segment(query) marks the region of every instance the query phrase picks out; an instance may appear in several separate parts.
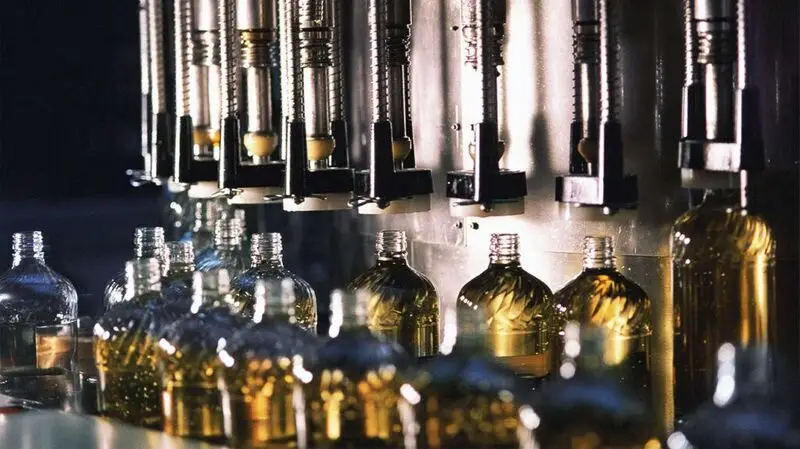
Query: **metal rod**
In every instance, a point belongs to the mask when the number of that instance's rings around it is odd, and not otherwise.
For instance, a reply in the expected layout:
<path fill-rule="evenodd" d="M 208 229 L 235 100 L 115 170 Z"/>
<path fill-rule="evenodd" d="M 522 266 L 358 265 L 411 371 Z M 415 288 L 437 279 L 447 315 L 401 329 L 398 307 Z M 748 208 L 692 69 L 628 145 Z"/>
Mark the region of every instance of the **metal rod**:
<path fill-rule="evenodd" d="M 299 26 L 300 52 L 303 78 L 304 108 L 304 115 L 306 127 L 306 135 L 308 139 L 330 139 L 330 128 L 329 83 L 328 68 L 331 62 L 330 53 L 331 42 L 328 4 L 328 0 L 299 0 Z"/>
<path fill-rule="evenodd" d="M 148 0 L 148 11 L 150 68 L 151 90 L 151 102 L 154 114 L 167 112 L 166 95 L 166 82 L 164 48 L 164 27 L 163 4 L 162 0 Z"/>
<path fill-rule="evenodd" d="M 300 61 L 299 36 L 298 24 L 299 14 L 297 0 L 281 0 L 280 31 L 282 50 L 282 59 L 284 63 L 281 72 L 285 94 L 284 114 L 288 121 L 303 121 L 304 117 L 303 106 L 303 91 L 302 68 Z"/>
<path fill-rule="evenodd" d="M 192 0 L 174 0 L 175 22 L 174 30 L 175 60 L 175 84 L 178 89 L 176 93 L 176 116 L 181 117 L 189 115 L 191 109 L 190 105 L 191 97 L 191 72 L 190 68 L 192 61 L 193 48 L 192 35 L 192 9 L 193 7 Z"/>
<path fill-rule="evenodd" d="M 370 0 L 368 15 L 370 38 L 370 66 L 372 90 L 372 123 L 389 121 L 388 104 L 388 90 L 386 47 L 387 31 L 386 27 L 387 17 L 387 6 L 385 0 Z"/>
<path fill-rule="evenodd" d="M 150 96 L 151 92 L 150 73 L 149 23 L 148 10 L 148 4 L 147 0 L 140 0 L 139 7 L 139 18 L 140 72 L 141 104 L 142 111 L 141 120 L 141 136 L 142 154 L 145 159 L 145 168 L 150 166 L 149 158 L 150 156 Z"/>
<path fill-rule="evenodd" d="M 332 0 L 330 3 L 330 17 L 329 19 L 331 35 L 330 40 L 331 45 L 330 50 L 330 66 L 328 72 L 329 94 L 329 112 L 331 121 L 339 121 L 344 120 L 344 111 L 343 102 L 344 94 L 343 71 L 343 57 L 342 53 L 343 39 L 342 33 L 341 0 Z"/>
<path fill-rule="evenodd" d="M 218 8 L 220 51 L 220 63 L 222 67 L 220 82 L 220 97 L 221 115 L 223 119 L 236 116 L 238 109 L 238 82 L 237 84 L 239 61 L 238 54 L 239 40 L 236 31 L 236 0 L 219 0 L 223 3 Z"/>
<path fill-rule="evenodd" d="M 612 4 L 612 0 L 599 0 L 600 36 L 600 84 L 601 124 L 613 122 L 618 124 L 619 120 L 620 105 L 619 78 L 619 49 L 616 10 Z"/>

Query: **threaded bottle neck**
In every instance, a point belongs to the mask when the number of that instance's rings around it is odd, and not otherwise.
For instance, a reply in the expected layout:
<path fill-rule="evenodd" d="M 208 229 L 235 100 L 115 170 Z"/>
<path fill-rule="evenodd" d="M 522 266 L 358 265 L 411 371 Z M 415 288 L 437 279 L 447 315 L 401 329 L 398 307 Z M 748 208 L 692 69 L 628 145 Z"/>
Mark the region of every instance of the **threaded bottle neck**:
<path fill-rule="evenodd" d="M 615 262 L 613 242 L 612 238 L 608 236 L 588 236 L 584 238 L 583 253 L 583 265 L 584 269 L 593 269 L 616 268 Z"/>
<path fill-rule="evenodd" d="M 215 244 L 218 249 L 234 249 L 241 245 L 241 225 L 238 219 L 232 218 L 217 221 L 215 228 Z"/>
<path fill-rule="evenodd" d="M 126 262 L 126 279 L 125 300 L 129 300 L 151 292 L 160 292 L 161 288 L 161 261 L 155 258 L 146 258 L 144 259 L 136 259 Z"/>
<path fill-rule="evenodd" d="M 165 262 L 164 272 L 168 274 L 175 272 L 189 272 L 194 271 L 195 267 L 194 262 L 195 257 L 193 243 L 190 241 L 178 241 L 174 242 L 167 242 L 165 245 Z"/>
<path fill-rule="evenodd" d="M 24 259 L 34 259 L 45 264 L 44 253 L 44 249 L 43 236 L 41 231 L 32 231 L 30 232 L 22 232 L 14 233 L 12 237 L 12 246 L 13 258 L 12 265 L 16 266 Z"/>
<path fill-rule="evenodd" d="M 330 304 L 330 321 L 329 336 L 334 339 L 342 330 L 367 326 L 367 314 L 370 295 L 365 291 L 349 292 L 337 289 L 331 293 Z"/>
<path fill-rule="evenodd" d="M 134 233 L 134 249 L 135 257 L 140 259 L 151 258 L 156 258 L 161 260 L 165 260 L 164 251 L 165 242 L 164 231 L 163 227 L 137 227 Z"/>
<path fill-rule="evenodd" d="M 199 200 L 194 203 L 194 230 L 205 229 L 211 230 L 215 229 L 215 224 L 221 217 L 222 210 L 220 204 L 213 200 Z"/>
<path fill-rule="evenodd" d="M 491 235 L 490 242 L 490 263 L 495 264 L 518 264 L 520 259 L 518 248 L 519 248 L 519 234 L 502 234 L 496 233 Z"/>
<path fill-rule="evenodd" d="M 270 317 L 282 320 L 286 320 L 290 323 L 296 323 L 295 316 L 295 306 L 296 298 L 294 290 L 294 282 L 288 278 L 280 281 L 274 280 L 260 280 L 256 281 L 254 293 L 255 303 L 255 309 L 253 321 L 257 323 L 263 321 L 264 317 Z"/>
<path fill-rule="evenodd" d="M 254 233 L 251 237 L 251 265 L 256 266 L 264 264 L 275 267 L 283 267 L 282 250 L 282 237 L 280 233 Z"/>
<path fill-rule="evenodd" d="M 377 233 L 376 246 L 376 254 L 378 258 L 384 260 L 400 258 L 405 258 L 407 255 L 407 239 L 405 231 L 395 230 L 385 230 Z"/>

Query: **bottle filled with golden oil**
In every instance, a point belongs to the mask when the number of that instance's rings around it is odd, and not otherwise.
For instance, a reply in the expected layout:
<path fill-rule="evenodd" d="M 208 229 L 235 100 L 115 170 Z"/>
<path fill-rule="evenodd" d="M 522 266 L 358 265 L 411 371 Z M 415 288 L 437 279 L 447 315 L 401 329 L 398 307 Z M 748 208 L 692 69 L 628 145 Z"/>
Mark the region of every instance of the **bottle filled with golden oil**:
<path fill-rule="evenodd" d="M 189 241 L 179 241 L 165 243 L 165 260 L 161 282 L 162 286 L 162 295 L 169 300 L 187 302 L 191 302 L 192 292 L 193 273 L 195 270 L 193 244 Z"/>
<path fill-rule="evenodd" d="M 657 430 L 648 405 L 624 383 L 620 383 L 613 366 L 607 364 L 610 339 L 605 335 L 613 331 L 606 328 L 569 321 L 564 327 L 563 356 L 557 371 L 558 375 L 533 393 L 529 408 L 521 412 L 520 417 L 527 427 L 532 427 L 539 448 L 578 448 L 611 449 L 625 448 L 656 449 L 662 447 L 657 437 Z"/>
<path fill-rule="evenodd" d="M 314 363 L 309 370 L 312 374 L 303 389 L 305 400 L 304 415 L 309 434 L 310 448 L 377 448 L 402 447 L 403 439 L 397 403 L 403 375 L 410 366 L 412 360 L 401 346 L 378 333 L 374 333 L 367 327 L 370 292 L 346 293 L 337 289 L 331 295 L 330 306 L 331 314 L 330 339 L 319 347 Z"/>
<path fill-rule="evenodd" d="M 306 329 L 310 332 L 316 333 L 317 321 L 316 295 L 310 284 L 284 267 L 283 260 L 283 246 L 281 233 L 254 233 L 251 237 L 250 255 L 251 267 L 232 280 L 232 295 L 234 307 L 239 313 L 248 318 L 253 318 L 255 311 L 255 307 L 258 303 L 255 296 L 255 287 L 258 280 L 263 280 L 280 282 L 288 280 L 294 286 L 292 290 L 286 293 L 294 296 L 292 303 L 296 308 L 294 319 L 297 325 Z"/>
<path fill-rule="evenodd" d="M 303 367 L 312 363 L 318 342 L 317 337 L 298 325 L 295 317 L 296 305 L 291 294 L 285 294 L 296 287 L 293 278 L 281 281 L 260 279 L 255 281 L 254 294 L 254 314 L 250 323 L 245 327 L 235 332 L 231 338 L 220 344 L 219 354 L 218 386 L 221 394 L 225 432 L 229 444 L 235 447 L 260 448 L 297 447 L 298 442 L 304 440 L 305 435 L 298 436 L 295 408 L 298 398 L 302 398 Z"/>
<path fill-rule="evenodd" d="M 137 425 L 159 429 L 162 425 L 162 412 L 160 398 L 160 380 L 156 371 L 156 346 L 162 332 L 169 323 L 188 311 L 188 304 L 165 302 L 160 293 L 160 261 L 151 258 L 129 261 L 126 265 L 128 284 L 124 301 L 114 305 L 94 325 L 94 350 L 100 385 L 99 410 L 101 414 Z"/>
<path fill-rule="evenodd" d="M 551 370 L 552 356 L 548 353 L 558 331 L 555 306 L 551 290 L 540 280 L 520 267 L 519 236 L 515 234 L 492 234 L 490 244 L 490 262 L 488 268 L 464 285 L 459 293 L 457 305 L 463 314 L 478 309 L 487 320 L 488 331 L 487 338 L 491 353 L 516 370 L 528 377 L 539 378 L 545 377 Z"/>
<path fill-rule="evenodd" d="M 648 403 L 653 401 L 651 389 L 651 363 L 652 303 L 647 293 L 637 284 L 617 271 L 612 238 L 605 236 L 589 236 L 584 238 L 583 257 L 583 271 L 555 293 L 555 301 L 563 319 L 575 321 L 584 326 L 595 326 L 605 329 L 604 362 L 609 372 L 615 372 L 619 380 Z"/>
<path fill-rule="evenodd" d="M 711 395 L 714 383 L 715 351 L 724 343 L 729 342 L 739 346 L 774 343 L 775 240 L 771 228 L 765 220 L 749 212 L 739 190 L 707 191 L 703 203 L 686 212 L 675 221 L 672 232 L 674 335 L 675 413 L 678 418 L 692 410 Z"/>
<path fill-rule="evenodd" d="M 445 310 L 443 339 L 441 345 L 441 355 L 426 362 L 410 382 L 401 387 L 401 400 L 399 409 L 403 418 L 404 436 L 416 442 L 415 447 L 443 449 L 470 448 L 521 448 L 519 412 L 529 388 L 527 383 L 501 359 L 494 357 L 493 335 L 485 309 L 478 304 L 470 306 L 459 304 Z"/>
<path fill-rule="evenodd" d="M 164 431 L 171 435 L 205 440 L 216 443 L 225 442 L 221 397 L 217 385 L 217 374 L 218 364 L 217 349 L 222 339 L 228 340 L 235 331 L 246 326 L 246 320 L 230 312 L 225 297 L 229 295 L 229 282 L 225 268 L 205 273 L 195 272 L 193 282 L 193 300 L 190 313 L 166 328 L 158 344 L 157 358 L 161 384 L 161 400 L 164 417 Z"/>
<path fill-rule="evenodd" d="M 368 314 L 368 325 L 369 329 L 399 343 L 413 357 L 425 357 L 437 355 L 439 339 L 439 297 L 432 283 L 407 263 L 407 239 L 404 231 L 387 230 L 377 233 L 376 250 L 377 261 L 374 266 L 351 281 L 346 289 L 353 291 L 367 291 L 370 295 Z"/>

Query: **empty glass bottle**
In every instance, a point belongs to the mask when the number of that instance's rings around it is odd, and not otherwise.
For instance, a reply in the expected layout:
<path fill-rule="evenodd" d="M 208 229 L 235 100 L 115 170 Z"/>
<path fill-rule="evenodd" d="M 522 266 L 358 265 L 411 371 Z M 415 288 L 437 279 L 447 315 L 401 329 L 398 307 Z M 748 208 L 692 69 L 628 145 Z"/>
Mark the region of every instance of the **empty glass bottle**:
<path fill-rule="evenodd" d="M 607 330 L 604 337 L 609 340 L 603 345 L 606 351 L 604 362 L 610 367 L 614 367 L 621 382 L 627 383 L 629 388 L 649 401 L 650 391 L 650 336 L 652 332 L 651 317 L 652 310 L 650 298 L 642 288 L 621 274 L 616 268 L 612 238 L 608 237 L 589 236 L 584 239 L 583 272 L 555 293 L 555 301 L 566 320 L 574 320 L 581 324 L 601 327 Z"/>
<path fill-rule="evenodd" d="M 606 344 L 610 341 L 605 335 L 606 328 L 584 326 L 572 321 L 566 324 L 564 329 L 563 358 L 558 370 L 559 377 L 546 383 L 534 393 L 529 411 L 522 412 L 521 417 L 528 414 L 528 423 L 533 429 L 540 448 L 579 448 L 588 447 L 600 449 L 623 448 L 657 449 L 661 447 L 656 435 L 655 427 L 646 403 L 619 382 L 615 375 L 608 372 Z"/>
<path fill-rule="evenodd" d="M 335 447 L 395 447 L 403 441 L 397 406 L 402 373 L 409 368 L 412 360 L 399 345 L 371 332 L 367 325 L 367 311 L 369 296 L 365 291 L 353 294 L 337 290 L 331 294 L 330 307 L 331 314 L 330 339 L 318 348 L 315 364 L 310 368 L 312 375 L 304 388 L 306 404 L 304 414 L 311 432 L 310 447 L 320 448 Z"/>
<path fill-rule="evenodd" d="M 163 263 L 164 257 L 164 229 L 160 227 L 137 227 L 134 233 L 134 255 L 135 259 L 142 259 L 155 258 Z M 106 311 L 112 306 L 119 303 L 124 299 L 126 294 L 125 289 L 127 283 L 125 270 L 123 270 L 113 277 L 106 286 L 104 292 L 104 302 Z"/>
<path fill-rule="evenodd" d="M 775 320 L 775 238 L 771 228 L 765 220 L 749 212 L 739 190 L 707 191 L 703 203 L 686 212 L 675 221 L 672 230 L 674 333 L 675 410 L 678 417 L 694 409 L 713 392 L 715 352 L 725 341 L 744 346 L 754 344 L 777 344 Z"/>
<path fill-rule="evenodd" d="M 100 380 L 100 400 L 99 409 L 102 414 L 134 424 L 154 428 L 161 428 L 162 414 L 160 399 L 160 382 L 156 370 L 156 346 L 166 325 L 188 312 L 188 306 L 164 301 L 160 292 L 161 265 L 159 260 L 151 258 L 133 260 L 126 263 L 128 284 L 124 301 L 108 310 L 96 323 L 94 329 L 94 352 Z"/>
<path fill-rule="evenodd" d="M 292 283 L 293 287 L 287 294 L 292 294 L 296 308 L 294 318 L 299 326 L 316 335 L 317 320 L 316 297 L 315 292 L 307 282 L 295 274 L 284 268 L 282 254 L 282 239 L 280 233 L 256 233 L 251 236 L 251 267 L 232 280 L 232 290 L 233 302 L 237 311 L 248 318 L 253 318 L 257 303 L 255 295 L 255 288 L 258 280 L 269 280 L 278 282 L 286 280 Z"/>
<path fill-rule="evenodd" d="M 547 375 L 551 368 L 552 357 L 549 353 L 552 341 L 559 330 L 556 324 L 556 311 L 551 290 L 541 281 L 521 268 L 518 249 L 520 237 L 516 234 L 492 234 L 490 244 L 490 263 L 488 268 L 463 286 L 458 296 L 458 307 L 462 308 L 462 313 L 468 313 L 477 307 L 481 314 L 486 318 L 488 327 L 488 343 L 494 356 L 501 357 L 504 363 L 527 375 L 539 378 Z"/>
<path fill-rule="evenodd" d="M 190 313 L 172 324 L 166 329 L 158 345 L 158 363 L 161 380 L 165 432 L 175 436 L 194 438 L 214 442 L 223 442 L 225 438 L 223 414 L 220 393 L 218 389 L 216 371 L 218 366 L 217 349 L 222 339 L 228 340 L 235 331 L 246 326 L 247 320 L 229 312 L 226 299 L 229 295 L 229 280 L 227 271 L 223 268 L 205 273 L 195 272 L 193 282 L 193 301 Z"/>
<path fill-rule="evenodd" d="M 295 282 L 289 278 L 283 281 L 258 279 L 255 284 L 254 295 L 255 299 L 254 316 L 248 326 L 234 333 L 230 339 L 220 343 L 219 355 L 220 365 L 218 376 L 225 422 L 225 430 L 229 444 L 235 447 L 265 448 L 277 443 L 294 444 L 298 439 L 296 423 L 295 403 L 298 393 L 302 392 L 301 382 L 295 373 L 298 368 L 313 362 L 317 344 L 317 338 L 296 325 L 294 300 L 284 290 L 294 290 Z"/>
<path fill-rule="evenodd" d="M 353 291 L 367 291 L 370 295 L 368 322 L 369 328 L 399 343 L 411 356 L 422 357 L 437 355 L 439 336 L 439 299 L 433 284 L 426 278 L 407 264 L 407 243 L 405 231 L 387 230 L 377 233 L 376 252 L 377 260 L 375 265 L 351 281 L 346 289 Z"/>
<path fill-rule="evenodd" d="M 232 218 L 218 220 L 215 227 L 214 240 L 215 242 L 214 247 L 200 253 L 195 248 L 195 263 L 197 271 L 208 272 L 223 269 L 227 270 L 228 274 L 234 277 L 241 273 L 246 267 L 242 252 L 241 241 L 241 226 L 238 219 Z"/>
<path fill-rule="evenodd" d="M 161 281 L 162 285 L 162 293 L 165 299 L 190 302 L 192 295 L 192 291 L 193 273 L 195 269 L 193 245 L 190 241 L 181 241 L 179 242 L 167 242 L 165 246 L 165 262 L 163 270 L 164 274 Z"/>
<path fill-rule="evenodd" d="M 689 415 L 674 433 L 667 440 L 669 449 L 709 449 L 764 448 L 784 449 L 800 447 L 800 412 L 796 387 L 775 384 L 770 352 L 766 346 L 758 344 L 748 348 L 738 348 L 730 343 L 725 343 L 718 349 L 716 378 L 711 400 Z"/>
<path fill-rule="evenodd" d="M 13 234 L 13 256 L 12 267 L 0 276 L 0 392 L 23 398 L 45 401 L 49 391 L 60 397 L 59 389 L 66 379 L 66 372 L 60 363 L 42 363 L 46 361 L 69 360 L 69 352 L 75 345 L 63 344 L 61 336 L 74 336 L 72 329 L 77 318 L 77 292 L 70 282 L 45 264 L 43 236 L 40 231 Z M 54 340 L 44 336 L 54 331 L 59 335 L 53 335 Z"/>
<path fill-rule="evenodd" d="M 405 419 L 403 423 L 407 436 L 409 426 L 419 428 L 416 447 L 453 449 L 486 447 L 509 448 L 521 447 L 518 433 L 520 408 L 525 402 L 526 387 L 516 372 L 492 356 L 493 348 L 489 322 L 483 308 L 477 304 L 470 307 L 461 304 L 446 310 L 444 320 L 444 330 L 440 356 L 430 360 L 410 382 L 402 387 L 400 409 L 413 408 L 415 413 L 406 414 L 414 417 L 413 421 Z"/>

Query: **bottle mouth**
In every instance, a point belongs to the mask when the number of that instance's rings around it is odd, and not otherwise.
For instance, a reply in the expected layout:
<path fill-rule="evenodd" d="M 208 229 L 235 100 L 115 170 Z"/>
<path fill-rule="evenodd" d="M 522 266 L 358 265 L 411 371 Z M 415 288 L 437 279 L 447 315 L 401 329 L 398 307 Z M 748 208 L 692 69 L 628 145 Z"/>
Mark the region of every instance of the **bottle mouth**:
<path fill-rule="evenodd" d="M 583 244 L 583 260 L 584 268 L 592 269 L 607 268 L 613 268 L 615 265 L 615 261 L 613 241 L 612 237 L 608 236 L 585 236 Z"/>
<path fill-rule="evenodd" d="M 44 248 L 43 235 L 41 231 L 30 231 L 28 232 L 17 232 L 12 235 L 12 248 L 15 255 L 19 257 L 35 257 L 43 255 Z"/>
<path fill-rule="evenodd" d="M 379 257 L 389 257 L 402 256 L 407 253 L 407 237 L 405 232 L 400 230 L 383 230 L 378 233 L 376 237 L 376 252 Z"/>
<path fill-rule="evenodd" d="M 217 221 L 215 228 L 215 243 L 218 245 L 233 245 L 239 243 L 241 236 L 241 225 L 238 219 L 234 218 L 231 218 Z"/>
<path fill-rule="evenodd" d="M 519 261 L 519 235 L 512 233 L 493 233 L 490 238 L 490 263 L 510 263 Z"/>
<path fill-rule="evenodd" d="M 160 256 L 165 244 L 165 238 L 164 229 L 161 227 L 136 227 L 134 234 L 134 243 L 135 251 L 138 257 L 147 257 L 151 255 L 156 256 Z"/>
<path fill-rule="evenodd" d="M 282 237 L 280 233 L 272 232 L 268 233 L 256 233 L 251 235 L 251 259 L 253 264 L 257 264 L 266 261 L 280 259 L 283 251 L 282 244 Z"/>
<path fill-rule="evenodd" d="M 192 241 L 178 241 L 176 242 L 167 242 L 165 245 L 166 260 L 171 264 L 189 264 L 194 263 L 194 249 Z"/>

